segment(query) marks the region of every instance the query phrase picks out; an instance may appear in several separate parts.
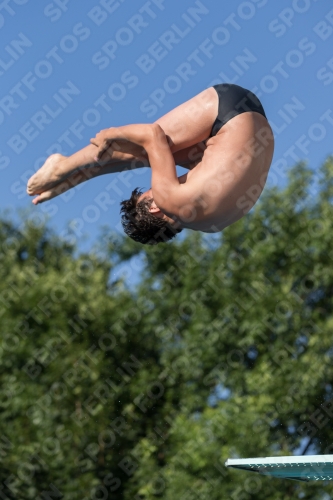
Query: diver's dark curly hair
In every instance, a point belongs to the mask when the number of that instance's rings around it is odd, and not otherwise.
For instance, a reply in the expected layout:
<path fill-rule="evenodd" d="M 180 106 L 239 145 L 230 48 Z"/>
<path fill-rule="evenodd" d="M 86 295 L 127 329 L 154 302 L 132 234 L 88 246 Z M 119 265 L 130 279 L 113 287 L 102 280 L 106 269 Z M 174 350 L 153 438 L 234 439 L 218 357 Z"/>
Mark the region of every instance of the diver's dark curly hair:
<path fill-rule="evenodd" d="M 147 198 L 139 202 L 138 199 L 142 193 L 141 189 L 137 188 L 133 190 L 130 200 L 121 201 L 121 208 L 120 212 L 122 216 L 121 220 L 125 233 L 135 241 L 145 244 L 153 245 L 171 240 L 177 234 L 182 230 L 180 229 L 176 229 L 163 219 L 155 216 L 148 211 L 153 200 Z"/>

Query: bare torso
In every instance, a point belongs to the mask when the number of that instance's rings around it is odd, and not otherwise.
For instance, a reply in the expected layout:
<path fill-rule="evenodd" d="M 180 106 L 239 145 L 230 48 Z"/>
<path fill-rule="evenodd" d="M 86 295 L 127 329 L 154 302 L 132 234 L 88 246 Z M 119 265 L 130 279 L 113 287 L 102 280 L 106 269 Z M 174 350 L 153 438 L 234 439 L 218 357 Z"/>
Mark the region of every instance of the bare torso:
<path fill-rule="evenodd" d="M 184 183 L 189 182 L 194 186 L 196 195 L 193 206 L 184 207 L 182 215 L 182 226 L 195 230 L 206 232 L 214 232 L 222 230 L 242 217 L 253 207 L 263 190 L 271 163 L 274 149 L 274 141 L 271 129 L 266 119 L 258 113 L 248 112 L 237 116 L 231 120 L 214 136 L 205 141 L 205 148 L 202 153 L 202 158 L 191 165 L 191 170 L 180 178 L 180 182 Z"/>

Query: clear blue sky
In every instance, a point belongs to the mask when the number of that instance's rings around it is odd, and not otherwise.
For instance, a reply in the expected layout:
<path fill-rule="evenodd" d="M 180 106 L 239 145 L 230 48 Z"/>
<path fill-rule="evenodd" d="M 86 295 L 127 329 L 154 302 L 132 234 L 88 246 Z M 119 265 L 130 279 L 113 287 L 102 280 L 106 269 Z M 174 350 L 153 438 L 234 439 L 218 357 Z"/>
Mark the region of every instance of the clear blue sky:
<path fill-rule="evenodd" d="M 0 75 L 1 83 L 0 116 L 1 137 L 0 148 L 1 195 L 2 207 L 14 209 L 31 206 L 31 200 L 25 193 L 26 179 L 35 171 L 54 148 L 61 146 L 64 154 L 71 154 L 85 145 L 100 129 L 131 123 L 150 122 L 214 83 L 233 82 L 255 91 L 261 100 L 275 131 L 276 147 L 269 183 L 284 183 L 287 171 L 297 158 L 307 160 L 315 170 L 332 151 L 333 113 L 333 3 L 325 0 L 266 0 L 236 1 L 154 0 L 148 1 L 108 0 L 76 2 L 69 0 L 34 2 L 30 0 L 8 0 L 0 2 Z M 146 170 L 121 178 L 116 174 L 90 181 L 67 195 L 31 209 L 31 217 L 42 220 L 48 213 L 51 225 L 66 238 L 66 225 L 73 219 L 80 234 L 85 233 L 93 242 L 101 225 L 107 224 L 120 232 L 119 201 L 126 198 L 135 186 L 149 188 L 150 172 Z M 101 205 L 99 196 L 106 188 L 113 204 Z"/>

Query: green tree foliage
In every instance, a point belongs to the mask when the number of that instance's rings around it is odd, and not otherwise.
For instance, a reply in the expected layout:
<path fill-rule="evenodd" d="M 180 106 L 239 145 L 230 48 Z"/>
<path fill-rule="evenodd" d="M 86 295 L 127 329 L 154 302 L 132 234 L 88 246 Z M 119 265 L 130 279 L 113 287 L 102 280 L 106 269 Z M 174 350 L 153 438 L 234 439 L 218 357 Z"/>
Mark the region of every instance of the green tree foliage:
<path fill-rule="evenodd" d="M 300 454 L 306 451 L 315 454 L 333 454 L 333 366 L 332 362 L 333 290 L 333 238 L 332 234 L 333 160 L 328 158 L 318 176 L 301 164 L 292 169 L 286 189 L 268 188 L 251 214 L 213 238 L 192 233 L 179 241 L 147 249 L 129 240 L 111 240 L 92 253 L 83 256 L 48 230 L 26 222 L 19 227 L 4 218 L 0 224 L 1 259 L 0 302 L 1 333 L 0 464 L 0 497 L 19 500 L 64 499 L 166 500 L 277 499 L 292 498 L 327 500 L 333 497 L 333 486 L 323 483 L 300 483 L 227 470 L 224 465 L 226 458 Z M 140 256 L 143 260 L 142 279 L 134 291 L 127 288 L 121 279 L 113 280 L 115 265 Z"/>

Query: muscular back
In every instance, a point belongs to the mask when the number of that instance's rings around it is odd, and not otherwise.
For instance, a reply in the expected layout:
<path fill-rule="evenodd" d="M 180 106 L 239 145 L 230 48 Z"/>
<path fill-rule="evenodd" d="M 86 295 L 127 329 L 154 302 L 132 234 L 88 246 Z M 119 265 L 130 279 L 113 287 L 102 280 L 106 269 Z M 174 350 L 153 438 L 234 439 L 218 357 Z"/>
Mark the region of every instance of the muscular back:
<path fill-rule="evenodd" d="M 201 160 L 197 161 L 189 173 L 181 177 L 179 182 L 186 182 L 191 189 L 191 201 L 183 206 L 179 213 L 183 227 L 206 232 L 213 232 L 220 231 L 249 212 L 258 199 L 264 187 L 272 159 L 274 147 L 274 140 L 272 131 L 266 119 L 257 113 L 248 112 L 238 116 L 229 121 L 215 136 L 210 138 L 205 142 L 206 148 L 203 152 Z"/>

